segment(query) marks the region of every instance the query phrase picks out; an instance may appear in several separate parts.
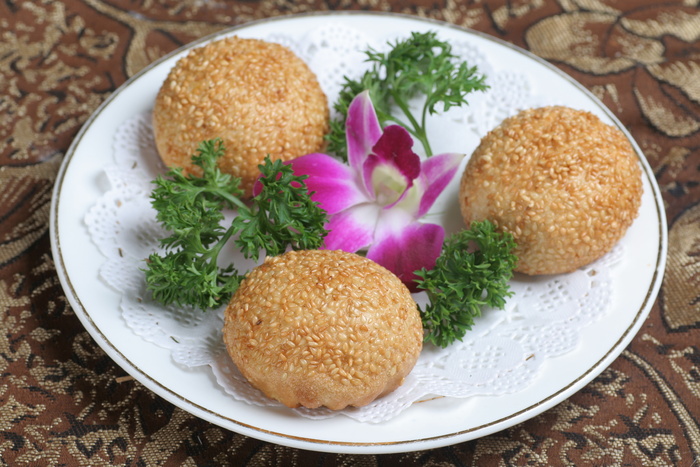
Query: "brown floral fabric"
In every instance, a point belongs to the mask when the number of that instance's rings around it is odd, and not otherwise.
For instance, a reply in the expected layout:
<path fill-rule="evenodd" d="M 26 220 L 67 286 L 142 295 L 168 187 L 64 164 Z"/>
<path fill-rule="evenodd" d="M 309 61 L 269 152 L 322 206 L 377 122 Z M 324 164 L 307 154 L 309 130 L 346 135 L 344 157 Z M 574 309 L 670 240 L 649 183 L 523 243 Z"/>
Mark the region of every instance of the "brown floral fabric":
<path fill-rule="evenodd" d="M 349 465 L 441 465 L 507 466 L 511 465 L 690 466 L 700 463 L 700 8 L 697 0 L 516 0 L 512 1 L 382 0 L 243 0 L 221 1 L 197 0 L 2 0 L 0 8 L 0 329 L 0 464 L 11 466 L 90 466 Z M 74 136 L 91 113 L 126 80 L 156 58 L 205 34 L 260 18 L 324 10 L 391 11 L 437 19 L 479 30 L 530 50 L 580 81 L 606 104 L 630 130 L 644 152 L 660 185 L 669 223 L 668 267 L 658 299 L 634 341 L 606 371 L 569 399 L 537 417 L 499 433 L 473 441 L 429 451 L 384 455 L 346 455 L 310 452 L 274 445 L 224 430 L 180 410 L 129 378 L 91 339 L 66 302 L 51 256 L 48 226 L 51 195 L 59 166 Z"/>

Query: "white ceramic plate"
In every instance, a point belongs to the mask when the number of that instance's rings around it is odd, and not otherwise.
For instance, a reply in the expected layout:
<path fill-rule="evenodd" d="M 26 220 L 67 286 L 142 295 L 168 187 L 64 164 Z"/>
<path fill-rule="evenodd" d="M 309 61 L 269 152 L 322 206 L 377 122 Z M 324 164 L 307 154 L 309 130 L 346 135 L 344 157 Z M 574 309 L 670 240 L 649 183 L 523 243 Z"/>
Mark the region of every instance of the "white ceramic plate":
<path fill-rule="evenodd" d="M 159 395 L 190 413 L 233 431 L 275 443 L 310 450 L 352 453 L 383 453 L 422 450 L 453 444 L 491 434 L 524 421 L 554 406 L 581 388 L 606 368 L 622 351 L 634 336 L 649 313 L 659 288 L 665 265 L 667 237 L 665 216 L 659 191 L 650 168 L 636 144 L 632 141 L 643 168 L 644 195 L 640 214 L 625 238 L 626 258 L 616 271 L 613 310 L 605 318 L 583 330 L 580 344 L 575 351 L 545 362 L 541 377 L 514 394 L 495 397 L 475 397 L 463 400 L 447 398 L 416 404 L 391 421 L 378 424 L 359 423 L 344 416 L 317 421 L 298 417 L 288 410 L 256 407 L 234 400 L 220 389 L 207 369 L 185 370 L 173 364 L 169 352 L 139 338 L 126 326 L 119 312 L 119 296 L 98 279 L 98 269 L 104 259 L 91 241 L 83 221 L 86 212 L 104 192 L 102 170 L 110 164 L 112 139 L 116 128 L 129 117 L 149 109 L 166 74 L 183 51 L 213 37 L 208 37 L 172 54 L 149 66 L 118 89 L 89 119 L 78 134 L 65 157 L 55 185 L 50 222 L 52 249 L 59 277 L 71 306 L 93 338 L 117 363 L 136 379 Z M 592 108 L 626 132 L 612 114 L 579 84 L 553 67 L 522 50 L 488 36 L 438 22 L 406 16 L 349 12 L 288 17 L 252 23 L 218 34 L 263 37 L 272 33 L 293 34 L 317 27 L 332 19 L 369 34 L 375 31 L 406 34 L 415 30 L 438 30 L 447 36 L 473 41 L 493 59 L 533 76 L 542 94 L 554 89 L 571 106 Z"/>

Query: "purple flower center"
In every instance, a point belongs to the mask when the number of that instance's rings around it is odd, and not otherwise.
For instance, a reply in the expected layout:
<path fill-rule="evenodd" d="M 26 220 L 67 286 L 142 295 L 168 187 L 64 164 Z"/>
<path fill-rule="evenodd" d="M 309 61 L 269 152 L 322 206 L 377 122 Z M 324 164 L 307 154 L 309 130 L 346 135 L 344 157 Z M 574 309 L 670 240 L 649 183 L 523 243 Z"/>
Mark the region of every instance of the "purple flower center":
<path fill-rule="evenodd" d="M 369 172 L 368 187 L 373 194 L 377 203 L 383 206 L 391 206 L 401 200 L 406 193 L 413 185 L 413 181 L 420 175 L 421 165 L 419 156 L 412 151 L 413 141 L 409 133 L 403 128 L 396 125 L 386 127 L 382 135 L 372 149 L 371 153 L 367 159 L 365 167 Z"/>

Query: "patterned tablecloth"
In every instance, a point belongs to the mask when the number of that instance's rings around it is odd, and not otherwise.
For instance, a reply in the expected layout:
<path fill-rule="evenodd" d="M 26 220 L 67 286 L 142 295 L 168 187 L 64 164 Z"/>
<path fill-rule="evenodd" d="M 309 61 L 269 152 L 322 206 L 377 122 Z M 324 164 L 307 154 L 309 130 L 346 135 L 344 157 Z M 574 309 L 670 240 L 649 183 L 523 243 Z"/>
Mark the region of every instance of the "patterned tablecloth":
<path fill-rule="evenodd" d="M 593 465 L 696 465 L 700 460 L 700 12 L 697 0 L 672 1 L 600 0 L 541 0 L 464 2 L 415 0 L 279 1 L 150 0 L 134 1 L 104 0 L 6 0 L 0 3 L 0 328 L 0 454 L 2 465 L 20 466 L 89 465 Z M 359 455 L 318 453 L 274 445 L 224 430 L 180 410 L 128 377 L 92 340 L 68 305 L 56 274 L 49 242 L 49 215 L 52 189 L 60 164 L 73 138 L 92 112 L 119 86 L 153 60 L 203 35 L 260 18 L 325 10 L 390 11 L 433 18 L 482 31 L 529 50 L 571 75 L 601 99 L 631 132 L 647 158 L 660 185 L 669 225 L 668 265 L 658 298 L 637 336 L 608 369 L 572 397 L 539 416 L 491 436 L 435 450 L 401 454 Z"/>

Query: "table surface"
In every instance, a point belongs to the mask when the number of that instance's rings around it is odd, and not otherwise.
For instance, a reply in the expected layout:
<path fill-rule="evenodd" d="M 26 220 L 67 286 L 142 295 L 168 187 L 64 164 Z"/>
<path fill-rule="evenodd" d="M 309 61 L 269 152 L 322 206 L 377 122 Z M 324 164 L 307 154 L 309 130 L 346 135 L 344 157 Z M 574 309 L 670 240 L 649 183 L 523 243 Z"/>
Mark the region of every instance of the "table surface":
<path fill-rule="evenodd" d="M 340 1 L 238 1 L 166 0 L 162 1 L 74 0 L 33 2 L 8 0 L 0 3 L 0 328 L 0 459 L 3 465 L 254 465 L 693 465 L 700 460 L 700 10 L 697 1 L 578 0 L 543 0 L 464 2 L 412 0 Z M 311 452 L 271 444 L 230 432 L 195 417 L 169 403 L 131 379 L 92 340 L 70 308 L 58 280 L 49 242 L 49 215 L 53 183 L 70 143 L 92 112 L 125 81 L 154 60 L 198 37 L 260 18 L 328 10 L 390 11 L 433 18 L 484 32 L 534 52 L 574 78 L 599 97 L 631 132 L 652 168 L 660 186 L 669 225 L 668 263 L 660 294 L 637 336 L 608 369 L 569 399 L 529 421 L 484 438 L 429 451 L 379 455 L 347 455 Z"/>

